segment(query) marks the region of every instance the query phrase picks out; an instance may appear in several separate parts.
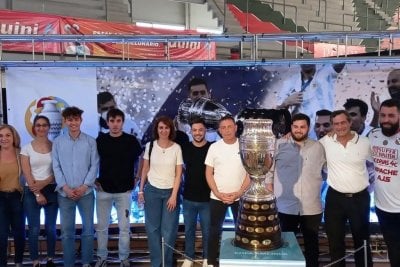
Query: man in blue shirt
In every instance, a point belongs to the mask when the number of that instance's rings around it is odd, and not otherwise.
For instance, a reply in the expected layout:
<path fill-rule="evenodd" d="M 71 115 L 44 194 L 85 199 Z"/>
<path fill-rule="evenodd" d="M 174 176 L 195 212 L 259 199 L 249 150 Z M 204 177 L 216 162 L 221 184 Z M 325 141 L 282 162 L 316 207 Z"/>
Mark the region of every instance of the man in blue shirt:
<path fill-rule="evenodd" d="M 67 107 L 62 113 L 64 122 L 68 129 L 68 134 L 61 135 L 54 140 L 52 153 L 54 174 L 57 184 L 58 200 L 60 211 L 62 238 L 62 244 L 64 252 L 63 260 L 66 267 L 75 267 L 75 221 L 76 208 L 77 206 L 82 220 L 82 231 L 81 235 L 82 247 L 82 261 L 83 267 L 88 267 L 93 259 L 94 225 L 93 226 L 94 203 L 94 195 L 93 188 L 97 173 L 99 161 L 95 139 L 82 132 L 80 128 L 82 121 L 82 115 L 83 111 L 76 107 Z"/>
<path fill-rule="evenodd" d="M 291 134 L 289 138 L 282 138 L 277 141 L 274 168 L 273 186 L 269 185 L 270 190 L 272 186 L 277 199 L 277 206 L 279 214 L 280 223 L 282 231 L 287 232 L 287 231 L 297 233 L 301 231 L 303 235 L 305 252 L 306 264 L 307 267 L 319 267 L 318 258 L 319 253 L 318 244 L 318 234 L 322 216 L 321 190 L 320 192 L 322 180 L 321 171 L 325 163 L 325 158 L 324 149 L 320 143 L 309 138 L 308 135 L 310 127 L 310 119 L 306 114 L 298 113 L 292 117 Z"/>

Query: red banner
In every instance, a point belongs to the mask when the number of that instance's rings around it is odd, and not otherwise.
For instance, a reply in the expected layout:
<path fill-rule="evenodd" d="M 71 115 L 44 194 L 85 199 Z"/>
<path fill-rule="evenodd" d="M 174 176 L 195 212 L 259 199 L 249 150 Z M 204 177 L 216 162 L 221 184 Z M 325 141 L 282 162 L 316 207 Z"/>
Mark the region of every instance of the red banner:
<path fill-rule="evenodd" d="M 60 54 L 85 55 L 118 58 L 165 60 L 169 54 L 169 60 L 216 60 L 216 48 L 215 43 L 198 42 L 194 41 L 170 42 L 169 43 L 146 41 L 126 43 L 84 43 L 74 42 L 54 43 L 46 42 L 33 44 L 30 40 L 26 42 L 3 42 L 3 50 L 7 51 L 32 52 L 33 47 L 35 52 L 40 52 Z M 198 34 L 193 31 L 175 31 L 141 27 L 131 24 L 105 22 L 96 20 L 48 15 L 25 12 L 19 12 L 0 10 L 0 35 L 20 34 L 37 35 L 60 34 L 76 35 L 80 36 L 85 35 L 163 35 Z"/>

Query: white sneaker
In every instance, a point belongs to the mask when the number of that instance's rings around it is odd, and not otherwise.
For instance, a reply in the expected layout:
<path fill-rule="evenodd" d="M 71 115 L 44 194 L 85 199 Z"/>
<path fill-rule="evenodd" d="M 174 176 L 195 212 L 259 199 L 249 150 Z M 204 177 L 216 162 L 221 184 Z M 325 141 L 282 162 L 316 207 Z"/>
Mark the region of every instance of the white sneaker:
<path fill-rule="evenodd" d="M 129 267 L 130 265 L 130 260 L 128 259 L 124 259 L 126 260 L 122 260 L 120 264 L 120 267 Z"/>
<path fill-rule="evenodd" d="M 185 259 L 182 265 L 180 266 L 183 267 L 192 267 L 193 266 L 193 262 L 188 259 Z"/>
<path fill-rule="evenodd" d="M 205 260 L 204 258 L 203 262 L 202 267 L 208 267 L 209 266 L 206 258 Z"/>
<path fill-rule="evenodd" d="M 105 259 L 100 258 L 102 257 L 97 257 L 97 258 L 96 262 L 95 267 L 107 267 L 107 261 L 106 257 Z"/>

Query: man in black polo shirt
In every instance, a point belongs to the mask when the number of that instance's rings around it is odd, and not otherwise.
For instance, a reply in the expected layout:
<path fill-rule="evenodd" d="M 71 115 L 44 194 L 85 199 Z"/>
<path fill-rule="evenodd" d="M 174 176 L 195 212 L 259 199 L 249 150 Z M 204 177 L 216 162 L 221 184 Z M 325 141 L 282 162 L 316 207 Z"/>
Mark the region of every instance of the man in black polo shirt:
<path fill-rule="evenodd" d="M 183 210 L 185 229 L 185 254 L 187 257 L 181 267 L 189 267 L 193 266 L 192 258 L 194 260 L 195 252 L 195 235 L 198 215 L 200 218 L 200 222 L 202 233 L 203 255 L 203 266 L 207 266 L 207 249 L 210 218 L 209 204 L 210 196 L 210 189 L 207 183 L 205 175 L 205 166 L 204 161 L 211 143 L 205 139 L 206 129 L 205 121 L 201 118 L 197 118 L 191 121 L 191 134 L 193 138 L 193 141 L 182 146 L 183 158 L 185 165 L 184 187 L 183 194 Z"/>
<path fill-rule="evenodd" d="M 118 245 L 119 251 L 119 258 L 121 261 L 121 266 L 129 266 L 130 240 L 130 221 L 129 221 L 132 199 L 132 190 L 134 187 L 134 169 L 135 163 L 142 152 L 142 149 L 135 136 L 126 133 L 122 130 L 125 117 L 123 112 L 118 109 L 111 109 L 107 114 L 107 124 L 110 130 L 108 134 L 99 135 L 96 140 L 100 160 L 99 177 L 96 182 L 97 189 L 96 200 L 97 224 L 96 232 L 97 234 L 97 258 L 96 267 L 103 267 L 107 266 L 107 259 L 108 253 L 107 249 L 109 220 L 112 207 L 114 205 L 117 211 L 119 231 L 119 241 Z"/>

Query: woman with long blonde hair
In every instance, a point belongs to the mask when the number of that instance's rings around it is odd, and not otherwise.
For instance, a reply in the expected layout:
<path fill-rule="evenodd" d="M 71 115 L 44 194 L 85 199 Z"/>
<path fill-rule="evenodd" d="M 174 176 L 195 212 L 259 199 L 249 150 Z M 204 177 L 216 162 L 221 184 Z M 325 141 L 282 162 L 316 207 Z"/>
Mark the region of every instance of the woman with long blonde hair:
<path fill-rule="evenodd" d="M 20 138 L 18 133 L 13 126 L 5 124 L 0 126 L 0 219 L 0 266 L 7 266 L 8 236 L 10 228 L 14 239 L 15 251 L 15 256 L 14 260 L 17 267 L 21 267 L 22 265 L 24 248 L 25 234 L 25 226 L 22 199 L 22 187 L 20 183 L 21 170 L 19 152 L 20 154 Z"/>

